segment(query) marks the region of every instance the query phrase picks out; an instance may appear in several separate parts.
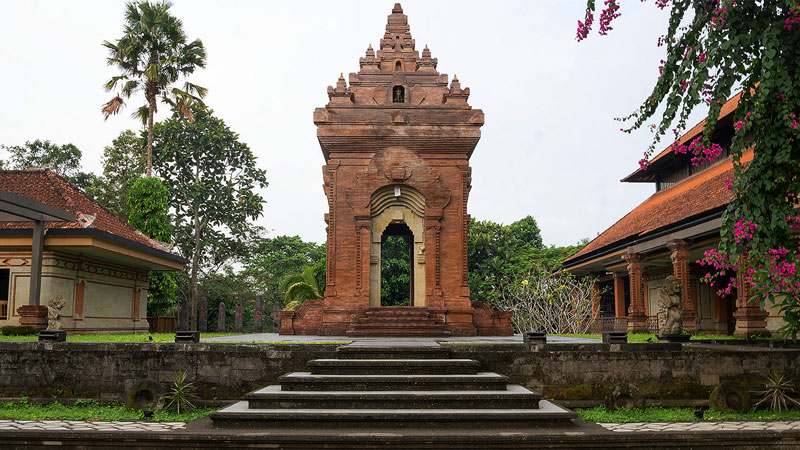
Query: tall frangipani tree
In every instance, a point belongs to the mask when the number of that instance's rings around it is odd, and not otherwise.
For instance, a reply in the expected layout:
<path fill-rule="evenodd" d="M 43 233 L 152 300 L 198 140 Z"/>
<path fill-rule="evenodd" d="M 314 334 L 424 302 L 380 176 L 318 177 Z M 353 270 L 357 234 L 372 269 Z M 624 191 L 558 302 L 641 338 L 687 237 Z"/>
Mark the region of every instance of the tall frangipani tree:
<path fill-rule="evenodd" d="M 706 108 L 708 115 L 702 135 L 687 145 L 672 144 L 674 151 L 690 154 L 697 165 L 718 158 L 722 149 L 710 140 L 723 104 L 737 91 L 741 92 L 733 121 L 735 132 L 730 151 L 736 174 L 728 184 L 733 198 L 724 214 L 719 248 L 708 252 L 701 263 L 710 269 L 706 279 L 723 283 L 717 285 L 724 294 L 734 288 L 749 288 L 763 309 L 767 301 L 776 304 L 782 312 L 787 324 L 782 330 L 793 337 L 800 331 L 800 285 L 798 237 L 800 222 L 797 211 L 800 187 L 800 3 L 796 0 L 654 0 L 655 7 L 669 14 L 669 26 L 653 45 L 663 49 L 664 54 L 652 92 L 632 114 L 620 119 L 627 124 L 626 133 L 644 127 L 654 130 L 655 138 L 639 164 L 646 169 L 651 155 L 663 136 L 675 139 L 685 131 L 689 114 L 696 108 Z M 599 18 L 599 35 L 608 34 L 613 21 L 622 14 L 619 0 L 605 0 Z M 595 23 L 595 0 L 588 0 L 584 19 L 578 22 L 577 41 L 586 39 Z M 743 151 L 755 148 L 753 160 L 747 163 L 742 160 Z M 741 273 L 739 277 L 719 279 L 733 272 Z"/>
<path fill-rule="evenodd" d="M 173 86 L 182 78 L 190 75 L 198 68 L 205 68 L 206 51 L 199 38 L 189 42 L 180 20 L 170 14 L 171 3 L 164 1 L 156 2 L 140 1 L 126 3 L 123 36 L 115 42 L 104 41 L 103 46 L 109 50 L 108 65 L 119 68 L 120 74 L 112 77 L 104 86 L 107 91 L 114 92 L 114 97 L 102 107 L 101 111 L 105 119 L 121 111 L 127 100 L 139 91 L 144 94 L 145 104 L 134 111 L 133 116 L 139 118 L 147 129 L 147 152 L 146 175 L 149 179 L 152 175 L 152 149 L 154 116 L 160 99 L 178 112 L 186 119 L 194 121 L 192 105 L 201 106 L 207 92 L 206 88 L 185 81 L 182 88 Z"/>

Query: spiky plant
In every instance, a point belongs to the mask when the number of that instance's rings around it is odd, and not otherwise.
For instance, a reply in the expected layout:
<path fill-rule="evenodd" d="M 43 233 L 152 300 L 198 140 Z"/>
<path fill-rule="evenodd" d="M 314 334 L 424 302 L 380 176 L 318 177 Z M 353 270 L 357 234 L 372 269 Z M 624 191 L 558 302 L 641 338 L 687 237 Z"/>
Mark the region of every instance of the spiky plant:
<path fill-rule="evenodd" d="M 200 39 L 189 42 L 183 29 L 182 22 L 167 12 L 172 5 L 168 1 L 150 2 L 146 0 L 128 2 L 126 6 L 123 36 L 115 42 L 104 41 L 103 46 L 109 50 L 108 65 L 116 66 L 121 74 L 113 77 L 104 85 L 107 91 L 116 91 L 115 96 L 102 107 L 101 111 L 105 118 L 118 113 L 130 97 L 137 92 L 143 91 L 146 103 L 131 114 L 140 119 L 147 128 L 148 134 L 147 162 L 146 169 L 148 179 L 152 173 L 153 120 L 159 98 L 176 110 L 186 119 L 193 121 L 192 105 L 203 105 L 202 101 L 208 89 L 186 81 L 182 89 L 172 86 L 181 77 L 187 76 L 199 68 L 205 68 L 206 52 Z"/>
<path fill-rule="evenodd" d="M 757 392 L 763 397 L 755 405 L 769 404 L 770 409 L 774 412 L 779 413 L 784 410 L 788 409 L 790 405 L 796 406 L 800 406 L 800 403 L 791 396 L 796 392 L 793 385 L 793 381 L 785 378 L 783 375 L 774 372 L 765 378 L 765 390 Z"/>
<path fill-rule="evenodd" d="M 282 288 L 285 293 L 284 304 L 288 310 L 293 310 L 298 308 L 305 300 L 314 299 L 323 299 L 325 284 L 325 277 L 324 266 L 321 265 L 313 266 L 304 265 L 301 272 L 287 277 L 283 282 Z"/>
<path fill-rule="evenodd" d="M 175 406 L 179 415 L 182 409 L 194 409 L 195 407 L 192 402 L 198 398 L 195 392 L 195 387 L 192 382 L 187 380 L 187 376 L 185 372 L 181 371 L 176 371 L 173 376 L 173 383 L 164 397 L 168 402 L 165 407 L 168 408 Z"/>

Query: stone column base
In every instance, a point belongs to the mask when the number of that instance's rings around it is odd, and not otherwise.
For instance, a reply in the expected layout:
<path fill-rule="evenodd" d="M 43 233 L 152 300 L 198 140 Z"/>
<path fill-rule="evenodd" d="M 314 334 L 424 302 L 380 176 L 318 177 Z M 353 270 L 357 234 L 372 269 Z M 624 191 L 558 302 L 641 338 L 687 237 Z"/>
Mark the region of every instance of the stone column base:
<path fill-rule="evenodd" d="M 628 333 L 643 333 L 648 331 L 647 326 L 647 316 L 643 314 L 628 314 Z"/>
<path fill-rule="evenodd" d="M 766 327 L 766 321 L 767 313 L 756 306 L 738 307 L 733 315 L 736 321 L 734 335 L 742 337 L 759 336 L 769 336 L 770 334 Z"/>
<path fill-rule="evenodd" d="M 48 311 L 46 306 L 40 305 L 23 305 L 18 308 L 17 312 L 20 316 L 19 323 L 20 321 L 20 326 L 29 326 L 36 332 L 46 329 L 48 325 Z"/>

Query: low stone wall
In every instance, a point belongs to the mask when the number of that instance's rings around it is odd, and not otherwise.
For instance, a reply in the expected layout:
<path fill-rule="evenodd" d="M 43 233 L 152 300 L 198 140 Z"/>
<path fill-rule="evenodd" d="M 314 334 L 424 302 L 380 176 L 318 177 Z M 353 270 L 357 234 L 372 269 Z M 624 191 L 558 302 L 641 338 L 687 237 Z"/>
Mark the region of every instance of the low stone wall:
<path fill-rule="evenodd" d="M 124 400 L 130 387 L 139 380 L 148 379 L 159 381 L 164 387 L 168 387 L 176 370 L 184 371 L 193 380 L 201 398 L 207 400 L 237 399 L 246 393 L 275 381 L 280 376 L 289 372 L 303 370 L 308 360 L 331 357 L 338 344 L 240 344 L 226 343 L 204 344 L 146 343 L 78 343 L 0 342 L 0 397 L 38 397 L 97 398 L 103 400 Z"/>
<path fill-rule="evenodd" d="M 260 344 L 86 343 L 0 342 L 0 397 L 23 397 L 96 398 L 103 400 L 123 400 L 134 383 L 143 379 L 154 379 L 167 386 L 176 370 L 184 370 L 193 380 L 204 400 L 226 400 L 240 398 L 244 393 L 275 382 L 283 374 L 304 369 L 308 360 L 335 357 L 336 344 Z M 714 386 L 723 380 L 736 380 L 753 389 L 760 389 L 763 377 L 774 370 L 796 380 L 800 374 L 800 349 L 758 348 L 742 349 L 731 346 L 685 346 L 682 351 L 677 344 L 630 344 L 621 346 L 552 344 L 536 348 L 520 344 L 451 344 L 453 358 L 469 358 L 481 361 L 483 370 L 494 371 L 509 376 L 512 381 L 540 391 L 548 398 L 573 402 L 597 403 L 614 384 L 625 381 L 638 386 L 649 400 L 706 400 Z"/>
<path fill-rule="evenodd" d="M 541 392 L 546 398 L 562 400 L 574 405 L 583 403 L 593 404 L 602 399 L 612 386 L 621 382 L 629 382 L 638 387 L 646 399 L 657 400 L 662 404 L 689 404 L 683 400 L 707 400 L 714 387 L 721 381 L 733 380 L 752 390 L 763 390 L 764 377 L 774 371 L 796 380 L 800 374 L 800 350 L 759 347 L 746 348 L 729 346 L 703 345 L 657 344 L 634 343 L 622 345 L 584 344 L 548 344 L 532 351 L 526 345 L 453 345 L 452 358 L 468 358 L 481 361 L 483 369 L 508 375 L 511 381 Z"/>

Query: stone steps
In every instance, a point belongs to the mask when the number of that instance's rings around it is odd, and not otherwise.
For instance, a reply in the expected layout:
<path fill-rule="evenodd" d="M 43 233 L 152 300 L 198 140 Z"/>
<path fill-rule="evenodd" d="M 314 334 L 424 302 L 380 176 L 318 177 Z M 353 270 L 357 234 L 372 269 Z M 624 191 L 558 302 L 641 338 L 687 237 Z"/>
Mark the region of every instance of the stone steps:
<path fill-rule="evenodd" d="M 578 415 L 542 399 L 537 409 L 250 409 L 247 401 L 241 401 L 213 413 L 212 418 L 217 425 L 257 428 L 316 428 L 367 429 L 375 427 L 386 428 L 410 428 L 419 429 L 442 428 L 459 428 L 470 429 L 483 428 L 500 429 L 539 428 L 568 425 Z"/>
<path fill-rule="evenodd" d="M 364 374 L 352 375 L 333 375 L 313 374 L 309 372 L 295 372 L 280 377 L 279 381 L 283 390 L 292 391 L 346 391 L 379 390 L 425 391 L 438 390 L 500 390 L 504 389 L 508 381 L 507 377 L 491 372 L 480 372 L 476 374 L 426 375 L 406 374 L 388 375 Z"/>
<path fill-rule="evenodd" d="M 359 315 L 355 317 L 351 324 L 346 330 L 345 335 L 354 337 L 377 336 L 425 337 L 429 336 L 446 337 L 450 335 L 450 331 L 444 328 L 444 323 L 433 316 L 427 308 L 417 307 L 386 307 L 382 308 L 371 308 L 364 311 Z"/>
<path fill-rule="evenodd" d="M 280 385 L 271 385 L 246 395 L 245 399 L 249 402 L 249 407 L 255 409 L 280 409 L 284 408 L 301 409 L 355 409 L 359 408 L 374 409 L 535 409 L 539 407 L 540 395 L 518 385 L 507 385 L 507 389 L 492 391 L 456 391 L 452 390 L 419 392 L 413 391 L 283 391 Z"/>
<path fill-rule="evenodd" d="M 368 345 L 346 345 L 337 349 L 337 359 L 411 359 L 450 359 L 451 349 L 440 346 L 429 346 L 431 347 L 418 346 L 408 347 Z"/>
<path fill-rule="evenodd" d="M 466 359 L 449 359 L 450 350 L 437 345 L 424 344 L 412 346 L 372 345 L 365 343 L 338 347 L 336 359 L 320 359 L 307 362 L 312 372 L 296 372 L 279 377 L 279 385 L 272 385 L 247 394 L 244 400 L 212 413 L 210 417 L 215 426 L 226 427 L 272 429 L 358 430 L 366 433 L 375 428 L 430 429 L 459 429 L 468 430 L 484 428 L 512 430 L 553 426 L 572 427 L 575 414 L 542 399 L 540 394 L 518 385 L 509 385 L 507 377 L 491 372 L 481 372 L 477 361 Z"/>
<path fill-rule="evenodd" d="M 418 374 L 422 375 L 447 374 L 476 374 L 480 365 L 477 361 L 466 359 L 319 359 L 308 362 L 312 374 L 337 374 L 341 375 L 366 373 L 379 374 Z"/>

